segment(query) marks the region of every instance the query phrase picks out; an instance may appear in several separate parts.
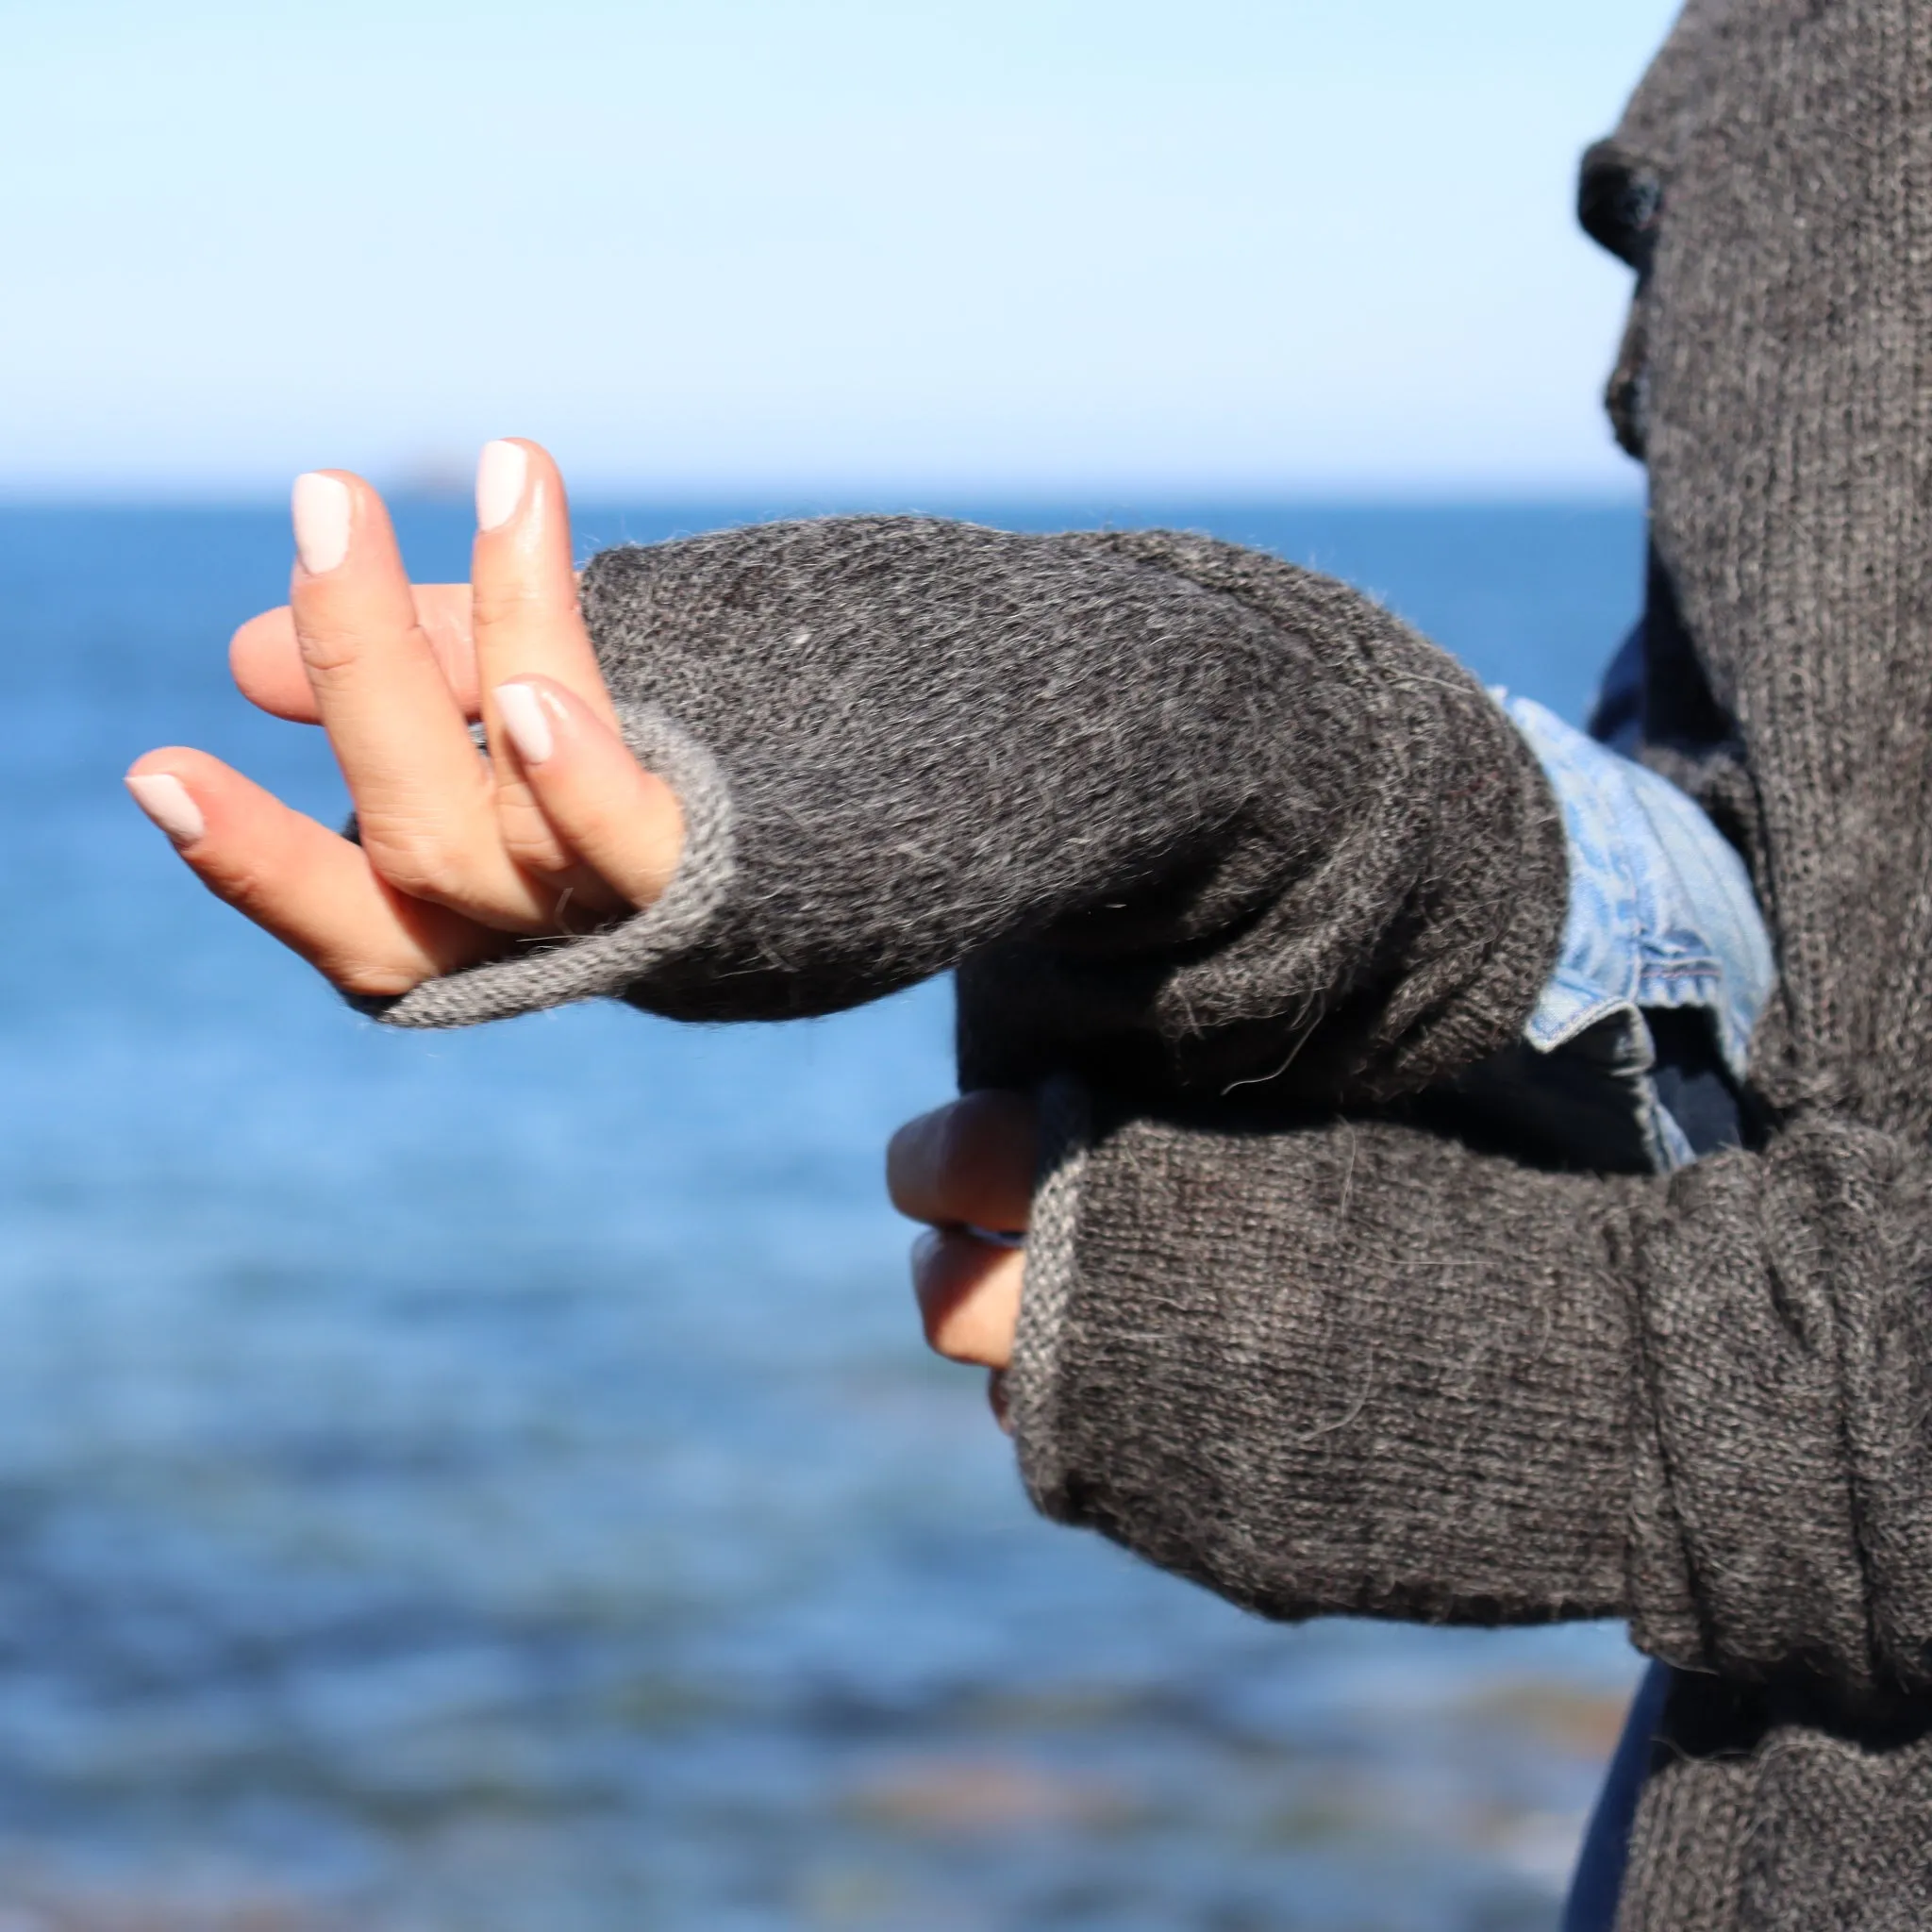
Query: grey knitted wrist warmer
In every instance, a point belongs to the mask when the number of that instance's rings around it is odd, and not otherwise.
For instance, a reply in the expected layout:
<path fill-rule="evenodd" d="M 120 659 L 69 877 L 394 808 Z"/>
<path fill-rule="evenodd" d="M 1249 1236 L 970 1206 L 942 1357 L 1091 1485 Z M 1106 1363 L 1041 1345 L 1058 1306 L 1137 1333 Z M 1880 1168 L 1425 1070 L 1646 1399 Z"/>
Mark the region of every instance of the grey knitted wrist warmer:
<path fill-rule="evenodd" d="M 1068 538 L 1069 545 L 1137 558 L 1265 618 L 1291 648 L 1293 696 L 1264 713 L 1265 683 L 1245 697 L 1253 721 L 1223 729 L 1224 752 L 1257 777 L 1212 863 L 1164 897 L 1153 896 L 974 954 L 959 972 L 959 1058 L 962 1086 L 1026 1085 L 1059 1069 L 1091 1073 L 1117 1092 L 1219 1095 L 1261 1087 L 1315 1099 L 1377 1099 L 1418 1091 L 1514 1041 L 1554 962 L 1568 897 L 1562 830 L 1541 770 L 1516 730 L 1461 667 L 1347 587 L 1214 540 L 1157 531 Z"/>
<path fill-rule="evenodd" d="M 1539 1174 L 1398 1124 L 1340 1121 L 1264 1130 L 1127 1117 L 1062 1085 L 1047 1096 L 1048 1140 L 1009 1393 L 1024 1474 L 1036 1504 L 1271 1617 L 1354 1613 L 1477 1624 L 1624 1614 L 1641 1646 L 1680 1667 L 1640 1815 L 1618 1926 L 1745 1932 L 1920 1924 L 1932 1901 L 1932 1164 L 1922 1146 L 1824 1118 L 1794 1125 L 1766 1153 L 1711 1158 L 1669 1181 Z"/>
<path fill-rule="evenodd" d="M 1349 1612 L 1482 1623 L 1622 1613 L 1652 1655 L 1737 1679 L 1799 1678 L 1848 1707 L 1932 1690 L 1932 1450 L 1922 1424 L 1932 1400 L 1932 1158 L 1875 1131 L 1816 1119 L 1790 1129 L 1764 1155 L 1714 1158 L 1668 1181 L 1541 1174 L 1391 1122 L 1215 1123 L 1130 1116 L 1063 1083 L 1048 1092 L 1045 1162 L 1009 1394 L 1028 1491 L 1049 1515 L 1091 1525 L 1251 1607 L 1280 1617 Z"/>
<path fill-rule="evenodd" d="M 619 926 L 425 985 L 386 1010 L 392 1024 L 453 1024 L 603 993 L 688 1020 L 770 1019 L 825 1012 L 886 993 L 987 951 L 1026 980 L 1002 1035 L 1064 1049 L 1081 1030 L 1156 1040 L 1156 1058 L 1206 1079 L 1243 1078 L 1305 1052 L 1309 1077 L 1345 1081 L 1368 1067 L 1413 1085 L 1439 1060 L 1475 1058 L 1520 1025 L 1555 947 L 1564 897 L 1560 830 L 1533 759 L 1471 677 L 1363 598 L 1273 559 L 1185 539 L 1024 536 L 918 519 L 860 519 L 763 526 L 597 558 L 584 575 L 585 607 L 609 684 L 637 747 L 684 798 L 691 839 L 668 898 Z"/>
<path fill-rule="evenodd" d="M 1523 1173 L 1417 1130 L 1378 1123 L 1213 1124 L 1137 1118 L 1059 1088 L 1049 1097 L 1045 1176 L 1029 1245 L 1020 1333 L 1008 1387 L 1023 1473 L 1036 1506 L 1060 1521 L 1091 1526 L 1252 1609 L 1281 1618 L 1346 1613 L 1481 1622 L 1608 1614 L 1622 1607 L 1628 1541 L 1632 1329 L 1602 1232 L 1600 1182 L 1543 1174 L 1529 1214 L 1507 1192 Z"/>

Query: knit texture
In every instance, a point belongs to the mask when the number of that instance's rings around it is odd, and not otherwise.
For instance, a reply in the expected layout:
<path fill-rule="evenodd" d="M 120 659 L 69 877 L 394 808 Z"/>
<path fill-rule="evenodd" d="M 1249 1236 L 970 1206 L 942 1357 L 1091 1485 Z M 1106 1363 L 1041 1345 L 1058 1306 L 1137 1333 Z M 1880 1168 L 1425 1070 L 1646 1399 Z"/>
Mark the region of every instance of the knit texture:
<path fill-rule="evenodd" d="M 1292 1068 L 1300 1091 L 1341 1096 L 1411 1091 L 1514 1036 L 1556 952 L 1564 897 L 1561 830 L 1535 759 L 1471 676 L 1359 593 L 1274 559 L 1200 539 L 1156 534 L 1028 536 L 924 519 L 879 518 L 774 525 L 597 557 L 584 575 L 584 607 L 631 743 L 679 791 L 691 832 L 673 887 L 659 904 L 612 927 L 428 983 L 385 1009 L 392 1024 L 458 1024 L 600 993 L 690 1020 L 778 1019 L 837 1010 L 974 959 L 969 976 L 994 996 L 1000 1024 L 965 1053 L 978 1078 L 1024 1079 L 1054 1065 L 1131 1054 L 1152 1086 L 1213 1089 Z"/>
<path fill-rule="evenodd" d="M 1762 1157 L 1727 1154 L 1658 1182 L 1538 1172 L 1403 1123 L 1163 1118 L 1101 1102 L 1089 1114 L 1057 1111 L 1042 1235 L 1031 1244 L 1014 1391 L 1024 1474 L 1038 1504 L 1059 1519 L 1092 1525 L 1247 1606 L 1282 1618 L 1341 1612 L 1479 1624 L 1622 1614 L 1653 1656 L 1740 1684 L 1797 1684 L 1846 1713 L 1885 1712 L 1932 1688 L 1932 1158 L 1870 1129 L 1819 1120 L 1791 1128 Z"/>
<path fill-rule="evenodd" d="M 630 923 L 419 990 L 390 1017 L 449 1024 L 605 991 L 688 1018 L 758 1018 L 830 1010 L 961 962 L 961 1069 L 969 1081 L 1058 1075 L 1011 1395 L 1024 1473 L 1039 1503 L 1272 1616 L 1354 1612 L 1489 1623 L 1612 1612 L 1682 1672 L 1665 1711 L 1621 1907 L 1624 1932 L 1906 1927 L 1932 1921 L 1932 0 L 1694 0 L 1628 115 L 1586 168 L 1585 219 L 1641 275 L 1610 403 L 1619 434 L 1653 475 L 1650 737 L 1747 854 L 1779 943 L 1783 984 L 1753 1064 L 1767 1143 L 1659 1182 L 1545 1174 L 1367 1111 L 1467 1066 L 1514 1035 L 1554 951 L 1564 894 L 1555 817 L 1526 752 L 1465 676 L 1364 600 L 1283 565 L 1174 536 L 1026 538 L 901 519 L 780 526 L 599 558 L 585 580 L 591 625 L 633 741 L 686 762 L 703 821 L 667 900 Z"/>
<path fill-rule="evenodd" d="M 1715 0 L 1691 6 L 1620 130 L 1586 164 L 1585 217 L 1641 273 L 1636 314 L 1610 398 L 1621 436 L 1649 458 L 1656 560 L 1646 640 L 1656 759 L 1706 800 L 1749 858 L 1780 948 L 1781 995 L 1757 1038 L 1752 1077 L 1768 1143 L 1657 1181 L 1543 1174 L 1392 1122 L 1148 1107 L 1122 1094 L 1058 1110 L 1046 1183 L 1054 1237 L 1032 1252 L 1012 1396 L 1025 1474 L 1039 1503 L 1274 1616 L 1358 1611 L 1456 1622 L 1619 1613 L 1647 1650 L 1679 1667 L 1641 1808 L 1618 1923 L 1624 1932 L 1932 1924 L 1932 8 L 1923 0 Z"/>

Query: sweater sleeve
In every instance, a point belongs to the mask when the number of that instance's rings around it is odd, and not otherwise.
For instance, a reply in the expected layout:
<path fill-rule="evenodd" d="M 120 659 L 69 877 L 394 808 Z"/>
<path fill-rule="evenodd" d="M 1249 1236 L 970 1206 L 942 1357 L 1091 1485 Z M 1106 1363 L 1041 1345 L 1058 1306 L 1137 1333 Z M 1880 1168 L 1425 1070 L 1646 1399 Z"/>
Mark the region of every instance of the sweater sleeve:
<path fill-rule="evenodd" d="M 602 993 L 693 1021 L 778 1019 L 847 1008 L 961 964 L 1016 988 L 980 1077 L 1024 1077 L 1029 1041 L 1142 1056 L 1152 1085 L 1224 1086 L 1294 1060 L 1310 1092 L 1407 1091 L 1504 1043 L 1522 1025 L 1555 951 L 1565 906 L 1561 829 L 1536 760 L 1474 678 L 1363 596 L 1266 556 L 1167 534 L 1024 536 L 935 520 L 886 518 L 766 525 L 597 557 L 584 575 L 585 611 L 630 743 L 681 795 L 687 850 L 661 902 L 612 926 L 427 983 L 381 1010 L 396 1025 L 462 1024 Z"/>
<path fill-rule="evenodd" d="M 1806 1677 L 1851 1699 L 1932 1689 L 1932 1165 L 1922 1147 L 1823 1116 L 1790 1127 L 1763 1154 L 1731 1153 L 1660 1180 L 1540 1173 L 1403 1124 L 1327 1120 L 1269 1130 L 1099 1112 L 1068 1082 L 1052 1089 L 1050 1167 L 1037 1206 L 1011 1395 L 1024 1474 L 1036 1503 L 1272 1617 L 1349 1613 L 1478 1624 L 1620 1614 L 1642 1649 L 1684 1668 L 1748 1679 Z"/>

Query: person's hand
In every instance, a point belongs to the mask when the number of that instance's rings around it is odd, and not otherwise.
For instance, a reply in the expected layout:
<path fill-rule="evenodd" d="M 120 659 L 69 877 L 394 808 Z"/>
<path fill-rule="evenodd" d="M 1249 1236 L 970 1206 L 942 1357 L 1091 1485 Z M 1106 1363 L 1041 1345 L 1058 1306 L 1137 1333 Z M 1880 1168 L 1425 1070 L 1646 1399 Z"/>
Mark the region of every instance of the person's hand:
<path fill-rule="evenodd" d="M 683 840 L 682 815 L 667 785 L 639 766 L 624 743 L 578 608 L 566 503 L 558 471 L 541 447 L 521 441 L 490 443 L 478 472 L 478 528 L 470 586 L 409 586 L 379 496 L 366 482 L 340 471 L 305 475 L 294 487 L 296 560 L 289 607 L 256 619 L 238 633 L 230 658 L 242 691 L 270 712 L 325 724 L 355 805 L 359 844 L 297 812 L 210 756 L 180 746 L 148 753 L 128 772 L 128 789 L 208 888 L 308 959 L 345 993 L 382 997 L 508 952 L 521 940 L 580 931 L 659 897 L 675 869 Z M 468 721 L 481 716 L 489 757 L 474 745 Z"/>
<path fill-rule="evenodd" d="M 991 1091 L 973 1093 L 901 1126 L 890 1143 L 887 1161 L 889 1191 L 900 1213 L 929 1224 L 912 1250 L 913 1282 L 927 1342 L 950 1360 L 991 1370 L 990 1396 L 996 1415 L 1006 1423 L 1003 1374 L 1010 1362 L 1021 1305 L 1024 1255 L 1017 1241 L 1027 1227 L 1036 1170 L 1039 1131 L 1036 1109 L 1025 1094 Z"/>

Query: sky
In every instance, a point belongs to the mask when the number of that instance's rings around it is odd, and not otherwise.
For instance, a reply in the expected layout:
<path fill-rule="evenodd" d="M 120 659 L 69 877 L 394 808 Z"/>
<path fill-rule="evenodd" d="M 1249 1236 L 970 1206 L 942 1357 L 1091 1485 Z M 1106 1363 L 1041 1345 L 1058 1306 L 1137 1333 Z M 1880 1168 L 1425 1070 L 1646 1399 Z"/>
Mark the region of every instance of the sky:
<path fill-rule="evenodd" d="M 1628 274 L 1574 229 L 1575 158 L 1613 120 L 1674 11 L 1667 0 L 1589 8 L 1563 0 L 334 0 L 328 5 L 0 1 L 0 496 L 241 499 L 279 493 L 296 470 L 335 464 L 426 488 L 461 475 L 487 437 L 528 434 L 551 444 L 578 490 L 651 495 L 789 491 L 1427 497 L 1630 494 L 1638 477 L 1610 442 L 1597 402 L 1628 297 Z"/>

